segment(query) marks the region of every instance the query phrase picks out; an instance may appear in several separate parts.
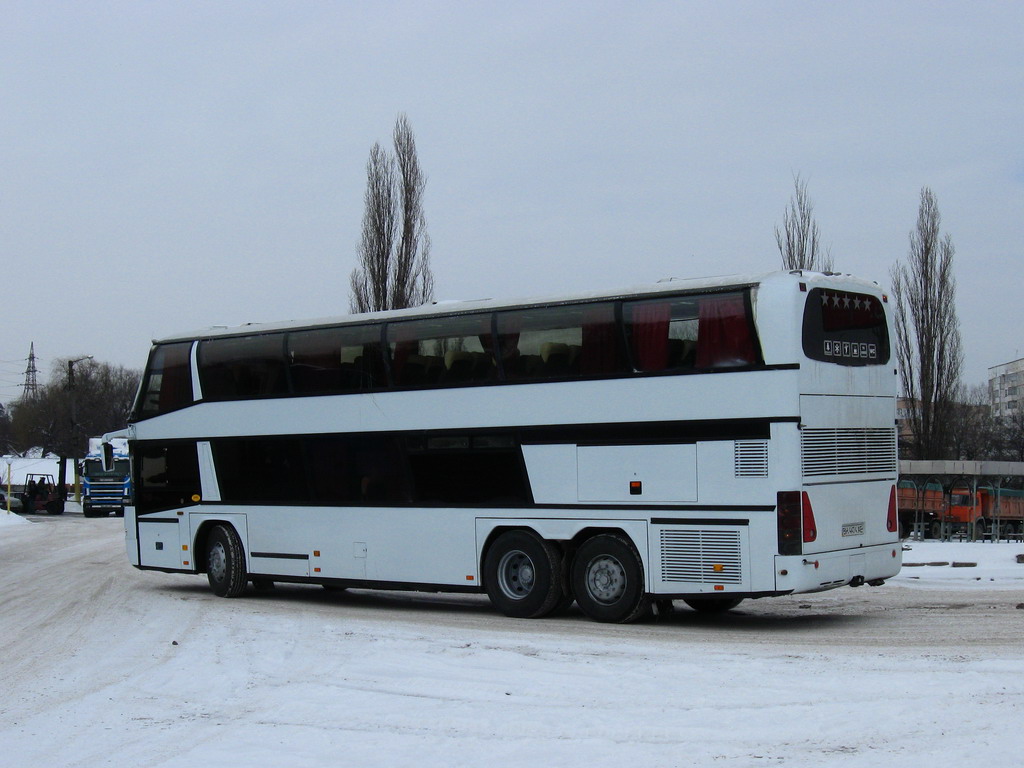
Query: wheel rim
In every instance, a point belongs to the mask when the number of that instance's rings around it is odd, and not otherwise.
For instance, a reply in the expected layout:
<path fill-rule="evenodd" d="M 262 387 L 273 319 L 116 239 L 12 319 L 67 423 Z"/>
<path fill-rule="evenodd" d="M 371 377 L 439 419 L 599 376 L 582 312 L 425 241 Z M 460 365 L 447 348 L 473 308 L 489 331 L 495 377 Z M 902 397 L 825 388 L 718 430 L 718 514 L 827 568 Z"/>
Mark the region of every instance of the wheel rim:
<path fill-rule="evenodd" d="M 498 584 L 503 594 L 510 599 L 517 600 L 525 598 L 533 589 L 536 579 L 536 572 L 534 564 L 528 555 L 520 550 L 513 550 L 504 554 L 498 564 Z"/>
<path fill-rule="evenodd" d="M 591 560 L 586 569 L 586 585 L 589 594 L 596 602 L 607 605 L 612 604 L 619 600 L 625 592 L 627 586 L 626 571 L 619 560 L 609 555 L 602 555 Z"/>
<path fill-rule="evenodd" d="M 216 542 L 210 547 L 208 558 L 208 572 L 211 578 L 219 582 L 224 580 L 227 570 L 227 562 L 226 550 L 221 542 Z"/>

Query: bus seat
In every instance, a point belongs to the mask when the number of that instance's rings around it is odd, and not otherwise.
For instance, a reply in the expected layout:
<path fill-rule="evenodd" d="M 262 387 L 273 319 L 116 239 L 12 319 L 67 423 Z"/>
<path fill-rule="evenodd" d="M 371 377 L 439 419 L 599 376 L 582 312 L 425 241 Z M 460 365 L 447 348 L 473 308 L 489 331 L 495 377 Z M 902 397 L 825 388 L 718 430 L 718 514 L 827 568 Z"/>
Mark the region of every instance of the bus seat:
<path fill-rule="evenodd" d="M 472 379 L 474 361 L 471 353 L 463 350 L 450 350 L 445 353 L 444 359 L 445 379 L 452 381 L 468 381 Z"/>
<path fill-rule="evenodd" d="M 544 375 L 549 376 L 555 376 L 563 374 L 568 370 L 569 364 L 569 345 L 559 342 L 546 342 L 541 345 L 540 356 L 544 364 L 543 371 Z"/>

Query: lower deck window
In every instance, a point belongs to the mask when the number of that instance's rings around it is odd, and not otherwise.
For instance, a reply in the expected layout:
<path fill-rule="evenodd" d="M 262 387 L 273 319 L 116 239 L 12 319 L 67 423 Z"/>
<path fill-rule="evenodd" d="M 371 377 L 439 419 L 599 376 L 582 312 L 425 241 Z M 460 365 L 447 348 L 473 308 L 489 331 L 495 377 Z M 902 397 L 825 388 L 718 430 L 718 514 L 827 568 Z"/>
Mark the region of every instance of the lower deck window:
<path fill-rule="evenodd" d="M 527 504 L 531 498 L 518 444 L 511 436 L 408 437 L 387 435 L 361 434 L 294 437 L 262 437 L 212 440 L 212 448 L 223 502 L 247 504 L 308 504 L 329 506 L 494 505 Z"/>
<path fill-rule="evenodd" d="M 140 443 L 135 450 L 137 512 L 144 513 L 194 504 L 200 498 L 201 488 L 199 469 L 195 444 L 190 442 Z"/>

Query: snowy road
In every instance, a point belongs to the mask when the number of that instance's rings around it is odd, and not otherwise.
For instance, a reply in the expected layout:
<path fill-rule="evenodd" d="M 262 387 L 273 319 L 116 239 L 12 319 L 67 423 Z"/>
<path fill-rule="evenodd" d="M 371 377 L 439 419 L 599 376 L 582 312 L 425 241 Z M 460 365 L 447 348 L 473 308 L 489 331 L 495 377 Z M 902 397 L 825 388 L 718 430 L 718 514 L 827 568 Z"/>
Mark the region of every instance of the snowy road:
<path fill-rule="evenodd" d="M 910 568 L 887 586 L 744 603 L 733 615 L 707 618 L 682 608 L 662 622 L 620 627 L 590 623 L 579 614 L 539 621 L 517 621 L 497 615 L 484 598 L 361 592 L 333 595 L 315 586 L 280 586 L 271 594 L 224 601 L 208 593 L 205 578 L 137 572 L 124 559 L 120 518 L 89 520 L 75 514 L 0 527 L 0 760 L 4 766 L 325 766 L 344 765 L 729 766 L 1020 766 L 1020 723 L 1024 714 L 1024 618 L 1024 566 L 1007 566 L 1021 545 L 976 545 L 981 567 L 972 569 Z M 923 559 L 934 560 L 940 546 L 916 546 Z"/>

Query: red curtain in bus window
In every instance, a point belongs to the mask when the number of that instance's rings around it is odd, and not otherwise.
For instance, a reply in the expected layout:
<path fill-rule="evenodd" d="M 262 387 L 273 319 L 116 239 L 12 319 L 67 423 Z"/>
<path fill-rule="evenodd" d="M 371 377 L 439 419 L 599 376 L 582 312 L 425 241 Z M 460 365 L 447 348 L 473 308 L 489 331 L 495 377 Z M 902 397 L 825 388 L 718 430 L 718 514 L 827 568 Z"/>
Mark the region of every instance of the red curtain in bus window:
<path fill-rule="evenodd" d="M 698 315 L 699 319 L 696 358 L 696 368 L 716 368 L 749 365 L 757 361 L 743 295 L 725 295 L 714 297 L 702 298 L 699 303 Z"/>
<path fill-rule="evenodd" d="M 668 341 L 671 307 L 668 303 L 633 304 L 631 315 L 632 341 L 635 363 L 641 371 L 663 371 L 668 365 Z"/>
<path fill-rule="evenodd" d="M 597 375 L 619 372 L 619 346 L 616 340 L 616 327 L 614 315 L 614 308 L 611 304 L 586 308 L 583 313 L 581 335 L 580 368 L 581 375 Z"/>

